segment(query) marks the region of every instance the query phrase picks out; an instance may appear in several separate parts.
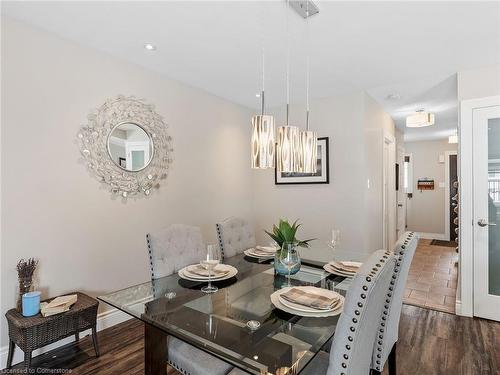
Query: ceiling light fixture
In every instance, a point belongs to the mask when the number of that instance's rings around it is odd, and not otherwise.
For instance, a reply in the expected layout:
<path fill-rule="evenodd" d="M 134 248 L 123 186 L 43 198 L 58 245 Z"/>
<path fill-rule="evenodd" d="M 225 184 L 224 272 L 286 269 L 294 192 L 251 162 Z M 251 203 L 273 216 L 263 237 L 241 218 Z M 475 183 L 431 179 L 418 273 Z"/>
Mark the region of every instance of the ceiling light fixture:
<path fill-rule="evenodd" d="M 153 51 L 156 50 L 156 46 L 152 44 L 148 43 L 146 43 L 145 45 L 144 43 L 144 48 L 149 51 Z"/>
<path fill-rule="evenodd" d="M 310 67 L 310 58 L 309 47 L 307 47 L 306 68 L 306 130 L 300 132 L 300 148 L 299 171 L 303 173 L 316 173 L 317 169 L 317 133 L 309 130 L 309 114 L 310 110 L 309 101 Z M 307 1 L 306 8 L 306 45 L 309 46 L 309 1 Z"/>
<path fill-rule="evenodd" d="M 406 126 L 412 128 L 417 128 L 429 126 L 434 125 L 435 121 L 435 117 L 433 113 L 426 112 L 422 109 L 419 109 L 412 115 L 406 117 Z"/>
<path fill-rule="evenodd" d="M 289 125 L 290 84 L 289 80 L 290 70 L 290 54 L 289 17 L 289 0 L 287 0 L 286 3 L 286 60 L 286 125 L 278 127 L 278 140 L 276 150 L 276 155 L 278 172 L 282 173 L 283 172 L 288 173 L 299 172 L 299 154 L 300 146 L 299 131 L 298 127 Z"/>

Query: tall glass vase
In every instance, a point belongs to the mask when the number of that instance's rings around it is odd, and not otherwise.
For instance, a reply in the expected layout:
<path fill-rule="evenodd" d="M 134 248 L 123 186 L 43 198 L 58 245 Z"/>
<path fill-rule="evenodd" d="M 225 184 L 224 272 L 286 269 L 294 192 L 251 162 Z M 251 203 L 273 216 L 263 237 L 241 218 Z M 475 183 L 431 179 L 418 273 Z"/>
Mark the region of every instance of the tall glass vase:
<path fill-rule="evenodd" d="M 282 246 L 275 254 L 274 263 L 275 273 L 282 276 L 288 276 L 289 272 L 288 268 L 284 265 L 282 263 L 280 260 L 281 253 L 287 250 L 288 246 L 292 246 L 294 250 L 297 247 L 297 243 L 288 243 L 284 242 Z M 299 271 L 301 266 L 300 259 L 298 259 L 298 263 L 293 267 L 291 268 L 290 272 L 290 276 L 295 274 Z"/>

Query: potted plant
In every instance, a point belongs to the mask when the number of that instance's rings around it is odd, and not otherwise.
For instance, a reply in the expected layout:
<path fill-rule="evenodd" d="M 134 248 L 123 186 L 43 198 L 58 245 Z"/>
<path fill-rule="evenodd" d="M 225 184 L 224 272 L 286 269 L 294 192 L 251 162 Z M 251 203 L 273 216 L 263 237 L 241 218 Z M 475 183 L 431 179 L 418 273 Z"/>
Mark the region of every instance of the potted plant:
<path fill-rule="evenodd" d="M 297 247 L 302 247 L 306 248 L 309 247 L 309 242 L 314 239 L 300 240 L 296 238 L 297 229 L 301 226 L 297 220 L 291 224 L 285 219 L 280 219 L 278 225 L 273 225 L 272 232 L 265 231 L 276 243 L 279 248 L 275 255 L 274 267 L 276 272 L 281 275 L 296 274 L 300 268 L 300 260 L 299 258 L 297 264 L 290 270 L 284 266 L 280 260 L 280 256 L 283 251 L 287 251 L 289 247 L 293 249 Z"/>

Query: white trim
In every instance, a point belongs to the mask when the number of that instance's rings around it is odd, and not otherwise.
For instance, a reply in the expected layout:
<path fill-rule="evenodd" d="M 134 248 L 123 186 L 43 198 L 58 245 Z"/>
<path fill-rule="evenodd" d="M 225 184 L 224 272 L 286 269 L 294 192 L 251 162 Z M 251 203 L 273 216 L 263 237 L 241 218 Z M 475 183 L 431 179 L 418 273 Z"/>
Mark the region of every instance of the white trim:
<path fill-rule="evenodd" d="M 97 321 L 97 331 L 100 331 L 133 318 L 126 313 L 116 309 L 112 309 L 98 314 Z M 74 342 L 74 336 L 71 336 L 41 348 L 33 351 L 33 357 L 43 354 L 58 347 L 60 347 L 69 343 Z M 6 366 L 8 353 L 8 345 L 0 348 L 0 368 L 4 368 Z M 22 350 L 16 347 L 14 354 L 13 364 L 21 363 L 24 359 Z M 80 339 L 91 333 L 89 329 L 80 333 Z"/>
<path fill-rule="evenodd" d="M 459 219 L 460 235 L 459 248 L 459 274 L 460 296 L 457 295 L 457 299 L 460 299 L 461 303 L 460 315 L 473 317 L 473 296 L 474 258 L 473 250 L 474 246 L 473 205 L 473 147 L 472 143 L 473 137 L 473 109 L 498 105 L 500 96 L 492 96 L 478 99 L 465 100 L 460 102 L 460 121 L 458 130 L 459 140 L 459 196 L 460 202 Z"/>
<path fill-rule="evenodd" d="M 443 233 L 434 233 L 420 232 L 416 232 L 419 238 L 422 239 L 428 239 L 447 240 L 445 234 Z"/>
<path fill-rule="evenodd" d="M 449 171 L 450 165 L 449 161 L 450 155 L 458 155 L 457 151 L 445 151 L 445 236 L 446 240 L 451 240 L 450 225 L 450 188 L 451 188 L 449 183 L 450 177 Z M 458 174 L 458 163 L 457 165 L 457 176 Z"/>
<path fill-rule="evenodd" d="M 461 301 L 457 299 L 455 305 L 455 314 L 458 315 L 463 315 L 462 312 L 462 306 Z"/>

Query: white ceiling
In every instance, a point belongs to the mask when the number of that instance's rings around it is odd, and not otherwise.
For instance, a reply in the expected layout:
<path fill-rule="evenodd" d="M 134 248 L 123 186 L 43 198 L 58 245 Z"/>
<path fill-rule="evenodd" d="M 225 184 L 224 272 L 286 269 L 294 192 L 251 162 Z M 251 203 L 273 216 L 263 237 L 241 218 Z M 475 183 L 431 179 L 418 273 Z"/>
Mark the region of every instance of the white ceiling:
<path fill-rule="evenodd" d="M 457 77 L 458 75 L 454 74 L 442 80 L 437 77 L 424 79 L 417 81 L 405 82 L 398 84 L 369 89 L 367 90 L 369 94 L 381 103 L 394 120 L 397 127 L 404 132 L 404 137 L 405 141 L 413 141 L 439 139 L 445 138 L 456 133 L 458 122 Z M 406 128 L 406 116 L 414 114 L 417 109 L 423 109 L 435 115 L 435 125 L 422 128 Z M 398 93 L 402 98 L 395 100 L 387 99 L 388 93 Z"/>
<path fill-rule="evenodd" d="M 420 107 L 436 112 L 436 126 L 432 127 L 433 136 L 457 122 L 452 115 L 452 100 L 456 109 L 456 84 L 453 76 L 457 71 L 500 63 L 500 2 L 333 2 L 317 1 L 320 13 L 310 18 L 311 97 L 324 97 L 356 90 L 366 90 L 380 102 L 399 124 L 405 113 Z M 17 2 L 3 1 L 1 5 L 4 14 L 148 68 L 248 107 L 259 108 L 259 99 L 254 95 L 260 91 L 261 49 L 264 42 L 266 49 L 266 100 L 269 107 L 285 103 L 285 1 L 123 2 Z M 291 103 L 303 103 L 305 94 L 305 54 L 306 50 L 305 21 L 290 9 L 291 51 Z M 386 101 L 385 96 L 397 92 L 402 98 L 397 101 Z M 157 51 L 146 51 L 143 47 L 146 42 L 157 45 Z M 431 130 L 417 129 L 422 132 Z"/>

